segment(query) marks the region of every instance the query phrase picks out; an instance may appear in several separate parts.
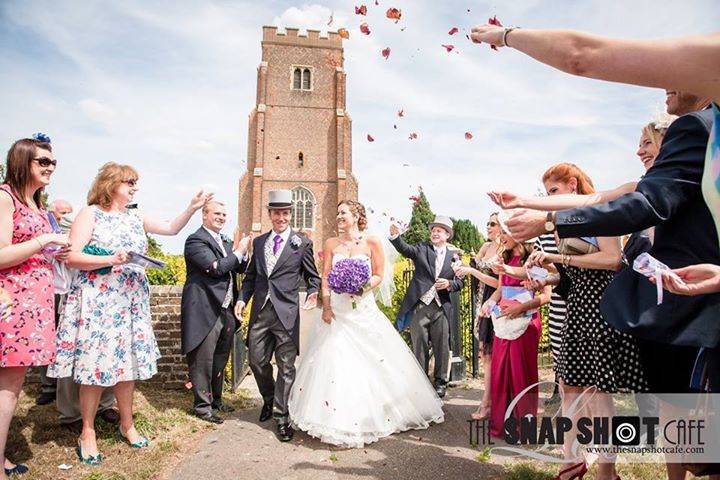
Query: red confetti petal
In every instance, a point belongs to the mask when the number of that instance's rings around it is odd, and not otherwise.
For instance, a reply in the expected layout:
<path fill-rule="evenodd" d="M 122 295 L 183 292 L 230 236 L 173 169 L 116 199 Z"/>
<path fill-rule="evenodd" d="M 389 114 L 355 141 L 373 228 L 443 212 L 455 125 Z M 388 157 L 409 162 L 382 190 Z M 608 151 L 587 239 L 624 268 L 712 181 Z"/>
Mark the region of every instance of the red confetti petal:
<path fill-rule="evenodd" d="M 362 34 L 368 35 L 371 33 L 370 30 L 370 29 L 367 23 L 362 23 L 359 28 Z"/>
<path fill-rule="evenodd" d="M 414 132 L 409 135 L 409 139 L 412 140 L 417 139 L 418 137 L 417 133 L 414 133 Z"/>
<path fill-rule="evenodd" d="M 367 136 L 367 140 L 370 142 L 374 142 L 375 140 L 369 133 Z"/>
<path fill-rule="evenodd" d="M 401 18 L 401 14 L 402 16 L 401 10 L 393 7 L 394 8 L 389 8 L 386 13 L 387 18 L 392 19 L 396 21 L 396 24 Z"/>
<path fill-rule="evenodd" d="M 365 5 L 361 5 L 360 7 L 355 6 L 355 14 L 366 16 L 367 14 L 367 8 Z"/>
<path fill-rule="evenodd" d="M 189 390 L 192 389 L 192 382 L 186 382 L 184 386 L 185 386 L 185 388 Z"/>
<path fill-rule="evenodd" d="M 404 109 L 402 109 L 398 111 L 397 116 L 400 117 L 404 117 Z"/>
<path fill-rule="evenodd" d="M 349 39 L 350 35 L 348 30 L 344 28 L 340 28 L 337 33 L 338 33 L 339 36 L 344 39 Z"/>
<path fill-rule="evenodd" d="M 469 132 L 465 132 L 465 139 L 467 140 L 471 140 L 473 137 L 473 135 Z"/>
<path fill-rule="evenodd" d="M 453 35 L 459 31 L 460 30 L 456 27 L 453 27 L 448 33 L 448 35 Z"/>
<path fill-rule="evenodd" d="M 441 46 L 445 48 L 447 52 L 451 52 L 455 47 L 454 45 L 446 45 L 444 44 Z"/>
<path fill-rule="evenodd" d="M 391 51 L 392 50 L 388 47 L 382 50 L 382 55 L 386 60 L 389 58 Z"/>

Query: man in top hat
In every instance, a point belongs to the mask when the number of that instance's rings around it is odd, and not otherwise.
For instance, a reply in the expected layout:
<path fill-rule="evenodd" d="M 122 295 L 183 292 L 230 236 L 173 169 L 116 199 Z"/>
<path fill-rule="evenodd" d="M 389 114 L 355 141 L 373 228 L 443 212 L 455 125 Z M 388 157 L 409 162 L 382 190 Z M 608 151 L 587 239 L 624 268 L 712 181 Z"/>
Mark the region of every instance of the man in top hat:
<path fill-rule="evenodd" d="M 305 236 L 292 231 L 290 227 L 292 200 L 292 193 L 288 190 L 271 190 L 269 194 L 268 212 L 273 229 L 253 240 L 253 255 L 243 280 L 240 300 L 236 303 L 235 314 L 239 319 L 247 302 L 253 297 L 248 334 L 249 363 L 264 401 L 260 416 L 261 423 L 273 416 L 277 422 L 277 435 L 280 441 L 291 441 L 294 432 L 289 423 L 288 402 L 290 391 L 295 378 L 295 361 L 299 351 L 299 286 L 301 276 L 307 285 L 307 296 L 303 309 L 310 309 L 316 307 L 320 283 L 320 278 L 315 264 L 312 241 Z M 270 362 L 274 353 L 278 370 L 276 381 L 273 377 L 273 369 Z"/>
<path fill-rule="evenodd" d="M 394 223 L 390 228 L 390 241 L 400 254 L 414 262 L 414 273 L 398 314 L 398 323 L 406 316 L 410 316 L 410 329 L 412 348 L 417 359 L 427 372 L 429 361 L 429 347 L 431 343 L 434 354 L 434 384 L 438 396 L 444 397 L 449 376 L 450 351 L 449 346 L 450 319 L 453 318 L 453 309 L 449 293 L 462 289 L 463 280 L 455 276 L 452 266 L 453 257 L 448 248 L 448 242 L 453 236 L 453 222 L 449 217 L 437 216 L 430 226 L 430 242 L 424 242 L 414 245 L 409 245 L 401 238 L 399 228 Z"/>

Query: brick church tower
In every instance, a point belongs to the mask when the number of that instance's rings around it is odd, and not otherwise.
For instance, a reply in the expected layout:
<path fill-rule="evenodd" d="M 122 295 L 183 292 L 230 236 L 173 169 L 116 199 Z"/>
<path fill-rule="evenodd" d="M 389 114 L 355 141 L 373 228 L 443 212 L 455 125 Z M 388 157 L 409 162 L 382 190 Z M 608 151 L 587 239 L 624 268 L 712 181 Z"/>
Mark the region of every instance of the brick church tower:
<path fill-rule="evenodd" d="M 263 28 L 262 59 L 257 72 L 256 104 L 249 116 L 247 168 L 239 183 L 239 226 L 242 231 L 258 233 L 268 231 L 271 227 L 266 207 L 269 190 L 288 189 L 293 191 L 293 229 L 302 231 L 314 240 L 316 252 L 321 250 L 325 239 L 336 234 L 335 218 L 337 201 L 344 199 L 357 199 L 358 185 L 352 171 L 351 140 L 351 120 L 345 109 L 346 77 L 343 68 L 343 39 L 336 33 L 328 31 L 328 38 L 320 37 L 319 31 L 308 30 L 306 35 L 298 35 L 298 29 L 287 28 L 285 34 L 277 33 L 277 27 Z"/>

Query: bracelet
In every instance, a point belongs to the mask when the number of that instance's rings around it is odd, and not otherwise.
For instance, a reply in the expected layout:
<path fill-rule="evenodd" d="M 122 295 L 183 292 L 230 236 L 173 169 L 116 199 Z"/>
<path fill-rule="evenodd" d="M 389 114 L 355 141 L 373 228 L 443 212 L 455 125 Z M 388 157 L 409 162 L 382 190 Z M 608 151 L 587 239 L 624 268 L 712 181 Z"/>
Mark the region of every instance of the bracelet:
<path fill-rule="evenodd" d="M 40 246 L 40 250 L 43 250 L 45 247 L 40 240 L 36 237 L 34 237 L 34 240 L 36 240 Z"/>
<path fill-rule="evenodd" d="M 521 28 L 512 26 L 510 27 L 505 27 L 503 33 L 501 46 L 509 46 L 507 43 L 507 37 L 509 33 L 516 29 Z"/>

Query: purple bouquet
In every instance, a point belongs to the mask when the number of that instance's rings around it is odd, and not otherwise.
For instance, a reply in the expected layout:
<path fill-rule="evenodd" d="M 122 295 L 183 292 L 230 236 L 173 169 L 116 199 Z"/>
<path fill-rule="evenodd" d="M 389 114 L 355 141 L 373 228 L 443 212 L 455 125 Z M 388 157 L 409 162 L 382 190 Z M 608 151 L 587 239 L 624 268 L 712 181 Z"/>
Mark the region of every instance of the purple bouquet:
<path fill-rule="evenodd" d="M 371 277 L 370 272 L 370 268 L 367 262 L 363 260 L 348 258 L 339 261 L 334 265 L 328 276 L 328 283 L 332 292 L 340 294 L 349 294 L 354 295 L 360 293 Z M 357 307 L 354 300 L 353 308 Z"/>

